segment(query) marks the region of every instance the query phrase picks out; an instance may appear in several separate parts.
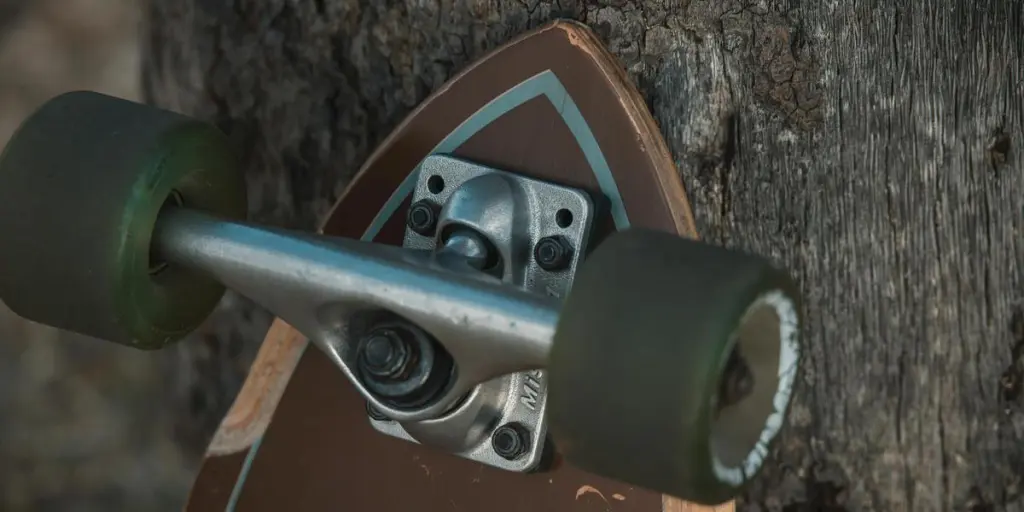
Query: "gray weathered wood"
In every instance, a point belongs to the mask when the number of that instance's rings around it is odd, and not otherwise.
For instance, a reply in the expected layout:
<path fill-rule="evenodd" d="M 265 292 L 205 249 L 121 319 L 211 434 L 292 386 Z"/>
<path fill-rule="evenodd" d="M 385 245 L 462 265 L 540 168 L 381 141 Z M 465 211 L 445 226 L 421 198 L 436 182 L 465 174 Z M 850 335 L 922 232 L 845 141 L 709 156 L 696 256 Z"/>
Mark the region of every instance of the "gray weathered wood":
<path fill-rule="evenodd" d="M 145 73 L 148 94 L 156 103 L 217 122 L 236 140 L 249 173 L 255 219 L 308 228 L 323 214 L 370 151 L 419 101 L 472 60 L 527 29 L 559 16 L 583 20 L 600 34 L 640 86 L 679 164 L 704 237 L 713 242 L 763 253 L 790 267 L 802 281 L 807 298 L 806 360 L 797 402 L 774 465 L 743 502 L 753 510 L 1024 510 L 1024 329 L 1021 231 L 1024 199 L 1024 9 L 1020 0 L 951 0 L 944 2 L 777 0 L 554 1 L 526 0 L 395 0 L 386 2 L 327 0 L 153 0 Z"/>

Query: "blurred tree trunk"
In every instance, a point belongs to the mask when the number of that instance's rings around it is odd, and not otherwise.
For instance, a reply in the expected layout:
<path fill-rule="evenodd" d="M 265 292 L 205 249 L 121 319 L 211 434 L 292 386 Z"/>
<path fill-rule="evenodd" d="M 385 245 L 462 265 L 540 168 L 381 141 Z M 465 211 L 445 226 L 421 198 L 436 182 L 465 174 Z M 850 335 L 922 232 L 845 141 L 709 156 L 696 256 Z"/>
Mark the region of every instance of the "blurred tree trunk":
<path fill-rule="evenodd" d="M 244 154 L 255 220 L 311 229 L 372 150 L 415 105 L 468 63 L 520 33 L 559 16 L 580 19 L 596 30 L 638 83 L 676 158 L 704 237 L 712 242 L 752 250 L 779 260 L 798 274 L 807 296 L 806 358 L 797 401 L 774 464 L 743 502 L 753 510 L 1024 510 L 1024 331 L 1021 229 L 1024 219 L 1024 3 L 1001 0 L 931 2 L 780 0 L 662 0 L 658 1 L 428 0 L 152 0 L 144 76 L 148 97 L 155 103 L 212 121 L 228 132 Z M 213 426 L 230 400 L 242 371 L 225 375 L 211 368 L 224 396 L 205 409 Z M 221 348 L 240 321 L 228 311 L 207 346 Z M 242 357 L 214 351 L 206 359 Z"/>
<path fill-rule="evenodd" d="M 13 21 L 20 13 L 25 5 L 27 4 L 27 0 L 0 0 L 0 37 L 4 36 L 3 31 L 9 22 Z"/>
<path fill-rule="evenodd" d="M 0 39 L 3 39 L 6 34 L 7 27 L 22 11 L 28 2 L 28 0 L 0 0 Z"/>

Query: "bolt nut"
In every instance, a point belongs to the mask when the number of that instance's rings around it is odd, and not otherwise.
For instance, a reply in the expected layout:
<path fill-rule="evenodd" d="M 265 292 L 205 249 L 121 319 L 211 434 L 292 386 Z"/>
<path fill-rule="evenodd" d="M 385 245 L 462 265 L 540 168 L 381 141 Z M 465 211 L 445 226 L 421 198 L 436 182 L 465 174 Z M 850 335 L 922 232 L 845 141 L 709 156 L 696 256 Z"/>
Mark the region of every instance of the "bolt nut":
<path fill-rule="evenodd" d="M 573 252 L 573 248 L 567 239 L 564 236 L 558 235 L 546 237 L 541 239 L 534 248 L 534 259 L 541 268 L 548 271 L 556 271 L 566 269 L 569 265 Z"/>
<path fill-rule="evenodd" d="M 361 346 L 359 363 L 364 371 L 379 378 L 394 379 L 405 373 L 411 362 L 410 343 L 402 338 L 395 331 L 388 329 L 378 329 L 370 333 L 363 341 Z"/>
<path fill-rule="evenodd" d="M 391 421 L 389 417 L 385 415 L 379 410 L 367 401 L 366 406 L 366 411 L 369 418 L 376 421 Z"/>
<path fill-rule="evenodd" d="M 530 448 L 530 437 L 529 432 L 526 427 L 519 423 L 508 423 L 497 428 L 493 433 L 491 437 L 492 447 L 495 453 L 501 457 L 508 460 L 514 460 L 525 454 Z"/>
<path fill-rule="evenodd" d="M 454 362 L 451 356 L 442 346 L 416 325 L 405 320 L 378 321 L 365 335 L 360 337 L 356 349 L 356 379 L 377 399 L 388 407 L 403 409 L 417 408 L 438 397 L 454 374 Z"/>
<path fill-rule="evenodd" d="M 407 224 L 410 229 L 423 236 L 433 236 L 435 232 L 439 215 L 439 209 L 437 205 L 431 201 L 427 200 L 420 200 L 413 204 L 410 208 L 407 215 Z"/>

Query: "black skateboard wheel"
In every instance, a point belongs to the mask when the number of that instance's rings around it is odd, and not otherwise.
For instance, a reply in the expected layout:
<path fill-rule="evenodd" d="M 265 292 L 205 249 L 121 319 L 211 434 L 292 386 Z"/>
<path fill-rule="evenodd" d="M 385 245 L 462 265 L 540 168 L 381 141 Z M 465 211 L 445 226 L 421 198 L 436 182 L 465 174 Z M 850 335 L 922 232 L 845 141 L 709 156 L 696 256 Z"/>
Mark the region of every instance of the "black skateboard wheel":
<path fill-rule="evenodd" d="M 244 219 L 246 207 L 244 182 L 224 135 L 212 126 L 178 114 L 92 92 L 72 92 L 48 101 L 19 127 L 0 157 L 0 298 L 19 316 L 51 326 L 144 349 L 160 348 L 194 330 L 216 306 L 225 289 L 210 278 L 150 260 L 150 237 L 161 208 L 172 202 L 231 219 Z"/>
<path fill-rule="evenodd" d="M 795 286 L 785 274 L 760 258 L 659 232 L 630 229 L 610 236 L 584 262 L 564 305 L 554 339 L 549 368 L 549 421 L 554 441 L 567 460 L 586 470 L 701 504 L 714 505 L 733 499 L 761 468 L 787 411 L 798 360 L 799 303 Z"/>

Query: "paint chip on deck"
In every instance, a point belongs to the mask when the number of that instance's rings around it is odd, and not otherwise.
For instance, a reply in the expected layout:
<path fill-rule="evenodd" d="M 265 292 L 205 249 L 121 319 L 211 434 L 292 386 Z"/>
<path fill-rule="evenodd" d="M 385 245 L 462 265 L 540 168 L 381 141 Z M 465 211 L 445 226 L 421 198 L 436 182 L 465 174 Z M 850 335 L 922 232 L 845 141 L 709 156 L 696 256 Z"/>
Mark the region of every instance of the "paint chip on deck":
<path fill-rule="evenodd" d="M 608 502 L 607 498 L 597 489 L 592 486 L 588 485 L 583 485 L 578 489 L 576 493 L 575 498 L 577 501 L 582 496 L 589 493 L 597 494 L 603 501 Z"/>

